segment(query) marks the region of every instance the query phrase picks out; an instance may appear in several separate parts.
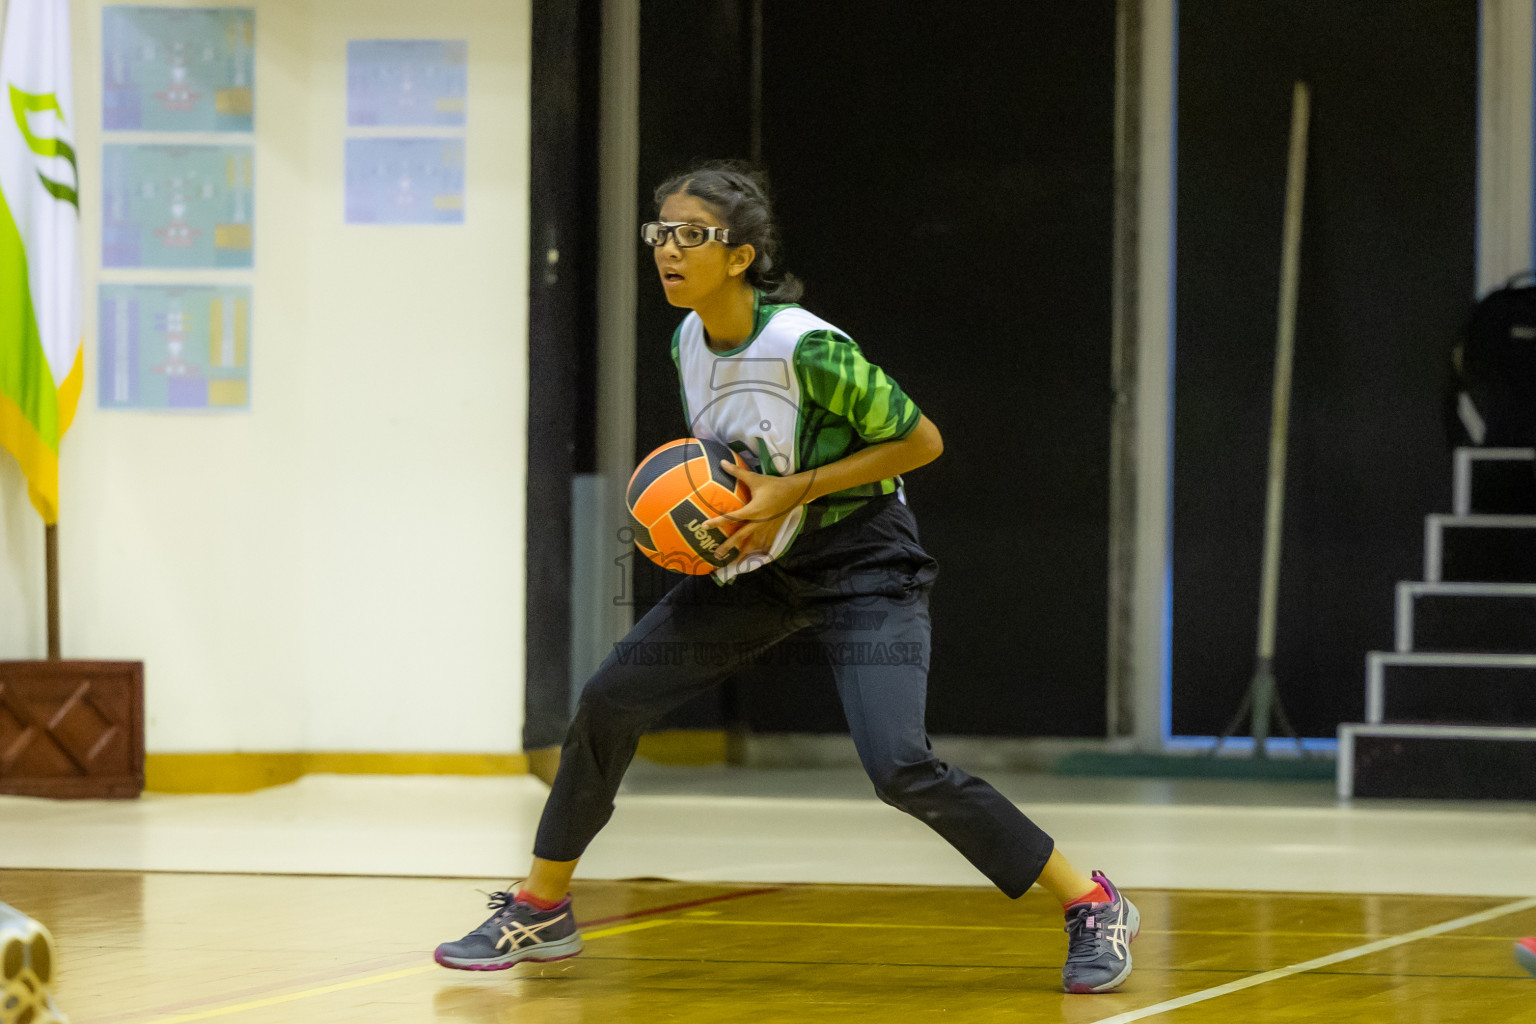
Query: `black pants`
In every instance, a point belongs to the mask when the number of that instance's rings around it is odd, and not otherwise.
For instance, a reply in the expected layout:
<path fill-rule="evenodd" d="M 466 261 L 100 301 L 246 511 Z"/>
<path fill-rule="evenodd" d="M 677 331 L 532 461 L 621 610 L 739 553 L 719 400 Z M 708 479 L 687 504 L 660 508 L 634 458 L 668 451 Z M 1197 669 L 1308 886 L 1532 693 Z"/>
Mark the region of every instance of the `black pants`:
<path fill-rule="evenodd" d="M 808 630 L 824 645 L 861 762 L 881 799 L 928 824 L 1009 896 L 1017 899 L 1034 883 L 1054 848 L 1051 838 L 987 783 L 935 758 L 924 727 L 930 641 L 928 595 L 939 567 L 920 545 L 911 510 L 891 495 L 869 503 L 842 521 L 799 538 L 785 556 L 722 587 L 709 577 L 688 577 L 667 594 L 608 655 L 584 690 L 563 747 L 559 770 L 541 819 L 533 853 L 544 860 L 566 861 L 578 858 L 612 815 L 613 800 L 642 734 L 665 713 L 725 678 L 790 635 Z"/>

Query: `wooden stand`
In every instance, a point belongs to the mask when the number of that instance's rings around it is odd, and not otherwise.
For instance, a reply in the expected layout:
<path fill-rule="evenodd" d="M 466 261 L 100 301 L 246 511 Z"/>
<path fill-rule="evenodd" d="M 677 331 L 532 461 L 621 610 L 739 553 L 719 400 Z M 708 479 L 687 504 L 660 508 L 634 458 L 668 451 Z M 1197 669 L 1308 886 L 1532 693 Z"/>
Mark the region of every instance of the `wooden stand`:
<path fill-rule="evenodd" d="M 144 788 L 143 663 L 137 662 L 61 661 L 0 661 L 0 794 L 69 798 L 137 798 Z"/>

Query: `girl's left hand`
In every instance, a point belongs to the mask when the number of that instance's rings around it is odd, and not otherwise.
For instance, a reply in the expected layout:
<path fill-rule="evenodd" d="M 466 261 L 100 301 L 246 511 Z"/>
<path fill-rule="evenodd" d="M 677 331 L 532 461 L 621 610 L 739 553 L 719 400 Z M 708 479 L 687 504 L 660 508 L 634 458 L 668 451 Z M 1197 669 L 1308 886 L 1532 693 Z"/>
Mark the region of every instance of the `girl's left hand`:
<path fill-rule="evenodd" d="M 746 484 L 750 493 L 749 501 L 741 509 L 714 517 L 701 524 L 704 528 L 714 528 L 733 522 L 742 524 L 718 550 L 722 557 L 734 550 L 741 556 L 756 550 L 765 550 L 775 536 L 783 517 L 801 505 L 809 491 L 809 485 L 798 476 L 781 477 L 758 473 L 737 465 L 734 461 L 721 459 L 721 465 L 738 480 Z"/>

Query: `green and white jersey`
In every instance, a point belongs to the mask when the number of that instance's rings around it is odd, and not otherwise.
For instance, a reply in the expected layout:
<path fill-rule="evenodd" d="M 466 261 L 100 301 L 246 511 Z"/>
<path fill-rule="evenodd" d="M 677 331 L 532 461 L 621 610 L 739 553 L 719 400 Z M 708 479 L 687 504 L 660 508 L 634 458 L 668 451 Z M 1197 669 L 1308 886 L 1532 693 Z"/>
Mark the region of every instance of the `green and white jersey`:
<path fill-rule="evenodd" d="M 741 345 L 724 353 L 710 350 L 701 319 L 691 312 L 673 334 L 672 354 L 679 373 L 683 405 L 690 435 L 720 440 L 739 452 L 756 471 L 782 477 L 830 464 L 871 445 L 906 438 L 919 422 L 920 410 L 880 368 L 867 361 L 858 346 L 836 327 L 794 304 L 764 305 L 757 293 L 753 334 Z M 767 551 L 716 570 L 713 576 L 722 584 L 783 554 L 801 532 L 831 525 L 879 494 L 902 492 L 898 477 L 835 492 L 799 508 L 785 518 Z"/>

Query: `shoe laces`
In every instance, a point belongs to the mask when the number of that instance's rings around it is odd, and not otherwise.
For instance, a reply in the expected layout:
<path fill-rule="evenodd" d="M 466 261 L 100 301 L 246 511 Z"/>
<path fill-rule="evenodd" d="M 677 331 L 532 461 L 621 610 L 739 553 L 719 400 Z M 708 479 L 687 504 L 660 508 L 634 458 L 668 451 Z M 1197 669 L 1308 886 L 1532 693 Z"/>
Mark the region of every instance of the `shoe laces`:
<path fill-rule="evenodd" d="M 487 924 L 499 923 L 512 915 L 517 904 L 515 891 L 500 890 L 490 893 L 485 893 L 481 890 L 482 894 L 488 897 L 487 907 L 493 912 Z"/>
<path fill-rule="evenodd" d="M 1100 942 L 1108 943 L 1113 953 L 1123 957 L 1127 954 L 1128 940 L 1123 919 L 1117 926 L 1113 903 L 1077 904 L 1067 911 L 1064 929 L 1069 937 L 1068 962 L 1080 962 L 1096 960 L 1101 953 Z"/>

